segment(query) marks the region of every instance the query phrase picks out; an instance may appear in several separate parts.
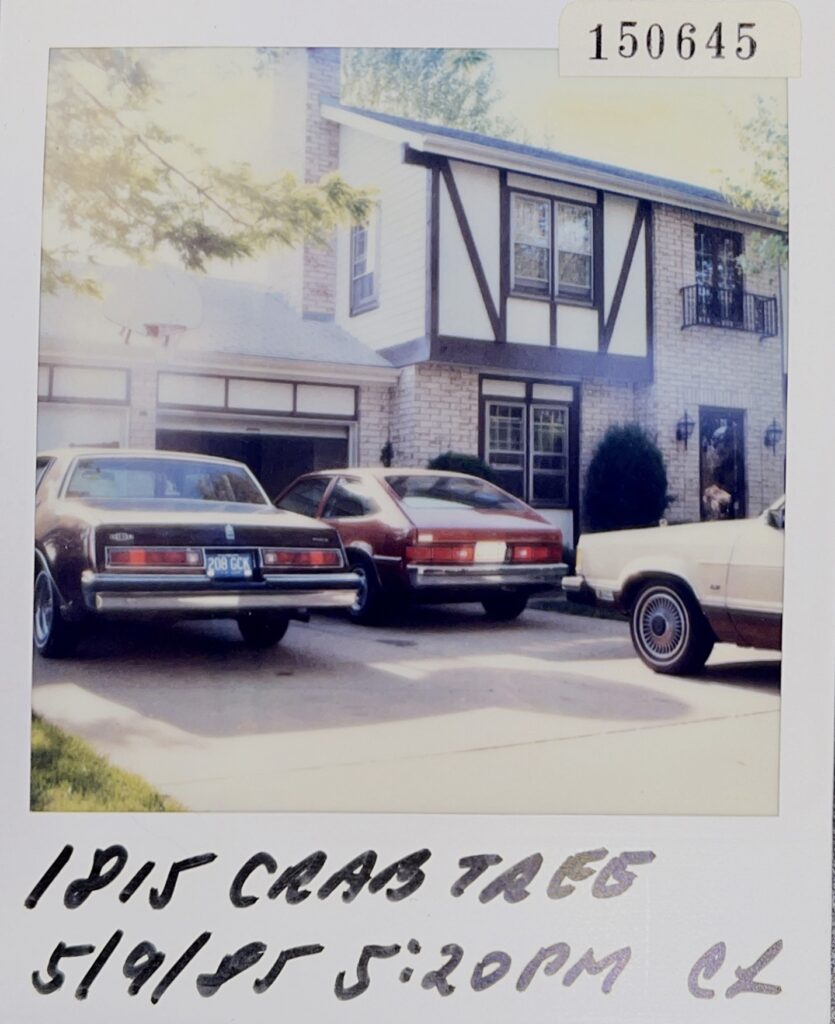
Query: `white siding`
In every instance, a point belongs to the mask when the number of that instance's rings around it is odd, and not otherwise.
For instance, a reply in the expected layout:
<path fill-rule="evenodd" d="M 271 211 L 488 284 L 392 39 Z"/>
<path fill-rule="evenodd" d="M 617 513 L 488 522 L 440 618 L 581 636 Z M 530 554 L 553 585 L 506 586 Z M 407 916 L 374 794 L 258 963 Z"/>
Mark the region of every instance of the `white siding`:
<path fill-rule="evenodd" d="M 636 200 L 606 194 L 604 202 L 604 312 L 608 317 L 634 220 L 637 204 Z"/>
<path fill-rule="evenodd" d="M 497 170 L 452 161 L 450 165 L 485 274 L 495 306 L 499 305 L 500 254 L 499 250 L 500 216 L 499 174 Z"/>
<path fill-rule="evenodd" d="M 515 298 L 509 298 L 507 302 L 507 327 L 508 341 L 529 344 L 550 345 L 550 311 L 548 302 L 535 300 Z"/>
<path fill-rule="evenodd" d="M 403 164 L 400 143 L 374 137 L 342 126 L 340 141 L 340 174 L 353 186 L 371 189 L 380 205 L 380 257 L 377 268 L 379 308 L 350 317 L 350 229 L 340 229 L 337 239 L 337 323 L 374 349 L 414 339 L 425 334 L 426 301 L 426 272 L 427 172 L 424 168 Z"/>
<path fill-rule="evenodd" d="M 595 352 L 598 348 L 598 314 L 596 309 L 566 305 L 558 305 L 557 314 L 557 346 L 562 349 L 571 349 Z"/>
<path fill-rule="evenodd" d="M 636 356 L 645 356 L 647 352 L 647 290 L 645 237 L 646 228 L 644 225 L 640 232 L 632 263 L 608 351 L 612 354 Z"/>
<path fill-rule="evenodd" d="M 486 340 L 493 339 L 493 333 L 471 262 L 447 189 L 442 180 L 440 188 L 439 261 L 439 333 L 448 335 Z"/>

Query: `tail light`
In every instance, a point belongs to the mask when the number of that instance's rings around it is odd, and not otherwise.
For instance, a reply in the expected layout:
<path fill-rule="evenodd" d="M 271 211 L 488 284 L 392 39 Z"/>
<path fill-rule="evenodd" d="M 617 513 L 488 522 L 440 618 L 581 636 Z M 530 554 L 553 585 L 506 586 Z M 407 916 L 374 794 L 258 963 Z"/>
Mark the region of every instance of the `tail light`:
<path fill-rule="evenodd" d="M 474 544 L 469 542 L 464 544 L 420 544 L 407 546 L 405 556 L 407 562 L 426 564 L 468 564 L 474 562 Z"/>
<path fill-rule="evenodd" d="M 562 545 L 558 543 L 518 543 L 510 545 L 510 561 L 514 563 L 553 563 L 560 562 L 562 558 Z"/>
<path fill-rule="evenodd" d="M 267 548 L 261 550 L 262 565 L 266 568 L 289 567 L 319 568 L 324 567 L 340 567 L 344 564 L 340 550 L 336 548 L 324 549 L 305 549 Z"/>
<path fill-rule="evenodd" d="M 154 568 L 177 567 L 198 568 L 203 565 L 203 553 L 201 549 L 181 547 L 107 547 L 106 552 L 106 563 L 108 567 L 129 568 Z"/>

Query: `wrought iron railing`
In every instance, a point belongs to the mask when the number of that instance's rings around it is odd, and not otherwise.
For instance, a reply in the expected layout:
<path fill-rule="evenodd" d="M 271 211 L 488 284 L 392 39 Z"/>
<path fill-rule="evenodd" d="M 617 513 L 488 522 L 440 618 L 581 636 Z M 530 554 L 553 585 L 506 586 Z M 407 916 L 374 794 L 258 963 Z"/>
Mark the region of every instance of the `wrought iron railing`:
<path fill-rule="evenodd" d="M 759 295 L 734 289 L 713 288 L 700 285 L 691 285 L 682 288 L 683 328 L 700 325 L 720 327 L 751 332 L 764 337 L 774 337 L 778 335 L 778 317 L 776 297 Z"/>

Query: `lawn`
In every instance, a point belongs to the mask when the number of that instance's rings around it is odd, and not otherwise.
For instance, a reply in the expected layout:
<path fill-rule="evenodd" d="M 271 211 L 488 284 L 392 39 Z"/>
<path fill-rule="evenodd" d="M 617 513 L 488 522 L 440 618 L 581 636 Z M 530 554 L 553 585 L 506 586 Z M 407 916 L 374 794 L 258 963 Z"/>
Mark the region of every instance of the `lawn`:
<path fill-rule="evenodd" d="M 86 743 L 33 715 L 31 749 L 31 810 L 36 811 L 133 811 L 176 811 L 185 809 L 175 801 L 157 792 L 140 777 L 118 769 L 93 751 Z"/>

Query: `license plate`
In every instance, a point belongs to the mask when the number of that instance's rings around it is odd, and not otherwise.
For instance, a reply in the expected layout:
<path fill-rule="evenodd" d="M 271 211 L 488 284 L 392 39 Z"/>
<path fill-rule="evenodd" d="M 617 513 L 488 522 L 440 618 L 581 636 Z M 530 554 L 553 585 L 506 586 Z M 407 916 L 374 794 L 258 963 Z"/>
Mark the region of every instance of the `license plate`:
<path fill-rule="evenodd" d="M 207 553 L 206 573 L 212 579 L 246 579 L 253 576 L 253 561 L 251 553 Z"/>
<path fill-rule="evenodd" d="M 474 555 L 474 561 L 478 563 L 501 563 L 505 561 L 506 553 L 506 546 L 505 542 L 495 541 L 480 541 L 475 544 Z"/>

